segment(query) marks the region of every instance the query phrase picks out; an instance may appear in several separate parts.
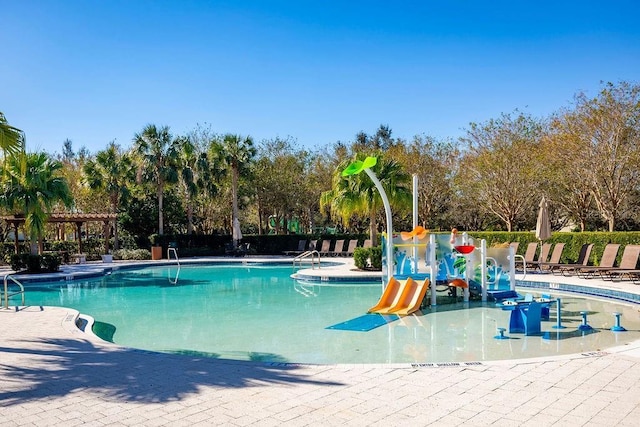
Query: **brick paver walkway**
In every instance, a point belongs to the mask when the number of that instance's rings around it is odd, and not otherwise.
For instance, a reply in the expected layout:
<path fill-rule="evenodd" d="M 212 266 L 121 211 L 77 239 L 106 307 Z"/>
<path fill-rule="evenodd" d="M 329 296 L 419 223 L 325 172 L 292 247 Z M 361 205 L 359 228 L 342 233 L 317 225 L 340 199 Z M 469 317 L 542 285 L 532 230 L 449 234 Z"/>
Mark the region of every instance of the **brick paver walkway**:
<path fill-rule="evenodd" d="M 558 358 L 554 360 L 489 363 L 469 366 L 433 367 L 346 365 L 321 366 L 275 365 L 219 360 L 133 350 L 102 342 L 75 329 L 75 312 L 70 309 L 29 307 L 20 312 L 0 309 L 0 425 L 146 425 L 150 426 L 209 425 L 442 425 L 560 425 L 622 425 L 637 426 L 640 416 L 640 355 L 638 351 Z"/>
<path fill-rule="evenodd" d="M 479 426 L 485 425 L 637 426 L 640 421 L 640 345 L 631 345 L 601 353 L 532 360 L 522 360 L 451 366 L 373 365 L 278 365 L 210 359 L 184 355 L 165 354 L 129 349 L 106 343 L 74 327 L 77 314 L 74 310 L 52 307 L 28 307 L 20 311 L 0 309 L 0 426 L 92 425 L 179 426 L 205 425 L 260 426 L 352 425 Z"/>

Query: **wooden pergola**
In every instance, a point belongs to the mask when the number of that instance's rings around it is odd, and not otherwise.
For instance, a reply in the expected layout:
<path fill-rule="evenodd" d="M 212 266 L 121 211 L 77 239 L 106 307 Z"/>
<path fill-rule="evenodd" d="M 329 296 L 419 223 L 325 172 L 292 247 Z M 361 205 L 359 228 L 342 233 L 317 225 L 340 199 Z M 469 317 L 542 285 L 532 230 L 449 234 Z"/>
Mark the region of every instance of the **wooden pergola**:
<path fill-rule="evenodd" d="M 83 253 L 82 240 L 82 232 L 81 234 L 82 225 L 86 222 L 102 222 L 104 226 L 105 246 L 105 253 L 109 253 L 109 243 L 110 225 L 115 222 L 117 218 L 117 214 L 71 213 L 52 213 L 47 220 L 48 223 L 72 223 L 76 225 L 78 239 L 79 253 Z M 0 219 L 12 225 L 15 233 L 14 236 L 15 252 L 19 253 L 18 228 L 25 223 L 25 217 L 18 215 L 12 215 L 10 216 L 0 216 Z"/>

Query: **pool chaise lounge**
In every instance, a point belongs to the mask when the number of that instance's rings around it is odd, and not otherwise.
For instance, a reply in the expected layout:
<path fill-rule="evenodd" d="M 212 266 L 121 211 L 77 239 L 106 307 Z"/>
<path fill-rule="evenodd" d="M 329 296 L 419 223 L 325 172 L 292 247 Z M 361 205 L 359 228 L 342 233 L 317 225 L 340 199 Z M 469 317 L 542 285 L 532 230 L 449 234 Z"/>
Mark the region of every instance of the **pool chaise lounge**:
<path fill-rule="evenodd" d="M 537 267 L 540 272 L 545 271 L 551 271 L 553 265 L 559 265 L 564 249 L 565 243 L 556 243 L 551 255 L 550 261 L 546 262 L 538 262 Z"/>
<path fill-rule="evenodd" d="M 536 271 L 540 271 L 540 265 L 544 263 L 548 262 L 549 255 L 551 251 L 552 243 L 545 243 L 541 246 L 540 253 L 538 259 L 533 261 L 527 262 L 527 270 Z"/>
<path fill-rule="evenodd" d="M 582 268 L 578 271 L 578 275 L 582 278 L 592 278 L 597 275 L 600 278 L 606 280 L 611 280 L 616 274 L 616 272 L 620 272 L 626 270 L 635 270 L 637 267 L 637 263 L 640 256 L 640 245 L 627 245 L 624 249 L 621 261 L 618 267 L 610 266 L 603 266 L 605 260 L 603 255 L 603 263 L 597 267 L 586 267 Z M 615 262 L 615 257 L 613 257 L 613 262 Z M 607 260 L 608 265 L 609 260 Z"/>
<path fill-rule="evenodd" d="M 568 275 L 575 274 L 575 270 L 583 267 L 587 267 L 592 249 L 594 245 L 585 243 L 581 248 L 578 258 L 575 263 L 550 263 L 546 264 L 547 269 L 551 271 L 553 274 L 557 274 Z"/>

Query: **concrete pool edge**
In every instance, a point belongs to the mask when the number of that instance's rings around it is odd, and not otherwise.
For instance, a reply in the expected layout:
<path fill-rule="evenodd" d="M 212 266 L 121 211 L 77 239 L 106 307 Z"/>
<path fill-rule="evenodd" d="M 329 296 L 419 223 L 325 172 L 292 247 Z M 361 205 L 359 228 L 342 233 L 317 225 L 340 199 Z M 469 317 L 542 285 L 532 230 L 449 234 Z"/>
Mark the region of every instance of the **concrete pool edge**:
<path fill-rule="evenodd" d="M 594 352 L 547 356 L 517 359 L 455 362 L 411 363 L 331 364 L 322 364 L 287 362 L 250 362 L 271 366 L 285 365 L 294 366 L 359 366 L 411 369 L 442 367 L 469 367 L 483 365 L 506 365 L 536 363 L 550 361 L 577 359 L 588 357 L 598 357 L 611 354 L 627 355 L 633 357 L 640 357 L 640 340 L 630 342 L 625 345 L 608 348 Z M 227 258 L 215 258 L 193 259 L 183 263 L 188 265 L 227 263 L 239 264 L 254 263 L 286 263 L 288 258 L 262 258 L 231 260 Z M 157 266 L 175 265 L 175 262 L 170 262 L 164 261 L 114 264 L 96 266 L 88 265 L 90 269 L 85 273 L 95 275 L 97 270 L 103 270 L 105 275 L 114 270 L 141 268 Z M 66 330 L 73 323 L 73 329 L 92 341 L 98 340 L 106 345 L 115 346 L 148 353 L 150 351 L 123 346 L 101 339 L 92 332 L 82 331 L 76 323 L 79 317 L 91 318 L 74 310 L 58 307 L 75 313 L 72 323 L 63 321 Z M 531 286 L 537 289 L 545 289 L 572 293 L 571 288 L 574 284 L 566 284 L 566 288 L 560 289 L 549 284 L 565 283 L 570 278 L 544 275 L 545 279 L 553 279 L 548 282 L 539 281 L 543 276 L 535 275 L 536 280 L 517 280 L 541 284 L 546 284 L 546 286 Z M 631 305 L 638 305 L 637 300 L 620 299 L 610 295 L 601 295 L 597 293 L 598 289 L 610 290 L 611 286 L 599 288 L 595 285 L 602 282 L 591 278 L 588 288 L 594 291 L 589 292 L 589 296 L 618 300 Z M 335 260 L 342 261 L 340 267 L 323 269 L 319 274 L 330 274 L 334 277 L 338 277 L 340 270 L 347 268 L 350 274 L 357 274 L 351 267 L 349 260 Z M 639 297 L 640 287 L 630 283 L 626 284 L 617 282 L 612 288 L 627 287 L 628 291 L 614 290 Z M 71 276 L 64 271 L 58 274 L 58 280 L 65 280 Z M 222 361 L 235 361 L 245 363 L 246 361 L 230 359 L 215 359 Z M 71 277 L 77 278 L 86 277 L 78 274 Z M 151 351 L 152 353 L 171 354 L 158 351 Z M 575 292 L 579 295 L 585 292 Z"/>

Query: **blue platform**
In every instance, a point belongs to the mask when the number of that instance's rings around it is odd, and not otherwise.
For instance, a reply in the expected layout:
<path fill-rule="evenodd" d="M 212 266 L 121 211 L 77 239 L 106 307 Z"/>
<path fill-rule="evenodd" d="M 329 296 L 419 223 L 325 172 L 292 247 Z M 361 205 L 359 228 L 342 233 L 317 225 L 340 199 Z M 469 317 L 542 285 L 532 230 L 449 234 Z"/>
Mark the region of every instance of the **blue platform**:
<path fill-rule="evenodd" d="M 374 313 L 371 313 L 327 327 L 325 329 L 356 331 L 366 332 L 399 319 L 399 316 L 393 314 L 385 315 Z"/>

